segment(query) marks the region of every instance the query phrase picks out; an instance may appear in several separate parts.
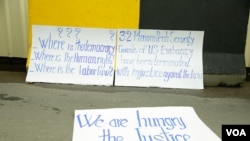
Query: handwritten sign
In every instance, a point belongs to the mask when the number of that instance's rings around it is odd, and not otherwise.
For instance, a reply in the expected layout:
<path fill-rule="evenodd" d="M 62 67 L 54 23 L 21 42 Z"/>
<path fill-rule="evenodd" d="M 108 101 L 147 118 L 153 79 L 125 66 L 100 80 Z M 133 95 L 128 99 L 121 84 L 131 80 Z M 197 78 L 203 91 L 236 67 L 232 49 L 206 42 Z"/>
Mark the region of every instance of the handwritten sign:
<path fill-rule="evenodd" d="M 140 29 L 136 30 L 125 29 L 121 29 L 117 31 L 117 51 L 115 79 L 115 86 L 138 86 L 147 87 L 154 86 L 152 87 L 178 88 L 203 89 L 203 75 L 202 52 L 203 41 L 204 31 L 185 31 L 163 30 L 144 30 Z"/>
<path fill-rule="evenodd" d="M 45 26 L 34 25 L 32 29 L 32 45 L 31 60 L 28 72 L 26 79 L 27 82 L 40 82 L 63 83 L 95 85 L 113 85 L 114 69 L 114 59 L 116 47 L 116 30 L 114 29 L 81 28 L 77 27 L 67 27 Z"/>
<path fill-rule="evenodd" d="M 75 110 L 74 122 L 73 137 L 73 141 L 81 141 L 85 140 L 94 141 L 220 141 L 220 138 L 211 131 L 199 118 L 192 107 L 160 107 L 148 108 L 124 108 L 96 110 Z"/>

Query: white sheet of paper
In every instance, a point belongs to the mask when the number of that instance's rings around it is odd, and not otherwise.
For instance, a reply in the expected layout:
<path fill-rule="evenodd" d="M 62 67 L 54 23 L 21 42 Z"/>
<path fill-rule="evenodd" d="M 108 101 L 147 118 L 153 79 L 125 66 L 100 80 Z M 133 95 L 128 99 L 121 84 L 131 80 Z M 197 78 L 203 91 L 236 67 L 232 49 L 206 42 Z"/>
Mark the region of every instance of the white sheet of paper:
<path fill-rule="evenodd" d="M 47 26 L 37 25 L 32 25 L 32 48 L 30 64 L 28 72 L 26 79 L 26 82 L 37 82 L 60 83 L 80 84 L 93 85 L 113 85 L 114 69 L 114 62 L 116 46 L 116 29 L 106 29 L 90 28 L 68 27 Z"/>
<path fill-rule="evenodd" d="M 105 109 L 83 110 L 75 110 L 74 120 L 73 137 L 73 141 L 81 141 L 85 140 L 94 141 L 220 141 L 221 139 L 208 128 L 197 115 L 192 107 L 142 107 L 138 108 L 125 108 Z"/>
<path fill-rule="evenodd" d="M 200 89 L 204 89 L 203 82 L 203 70 L 202 55 L 203 41 L 204 31 L 186 31 L 164 30 L 157 30 L 135 29 L 119 29 L 117 32 L 117 47 L 115 85 L 118 86 L 131 86 L 150 87 L 177 88 Z"/>

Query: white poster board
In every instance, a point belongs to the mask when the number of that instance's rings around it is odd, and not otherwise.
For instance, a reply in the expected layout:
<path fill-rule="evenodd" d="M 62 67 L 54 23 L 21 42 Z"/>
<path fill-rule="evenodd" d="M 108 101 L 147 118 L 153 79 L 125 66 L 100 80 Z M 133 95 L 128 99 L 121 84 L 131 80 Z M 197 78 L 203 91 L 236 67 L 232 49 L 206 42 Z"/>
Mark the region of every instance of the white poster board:
<path fill-rule="evenodd" d="M 84 140 L 93 141 L 220 141 L 220 138 L 209 129 L 199 118 L 192 107 L 156 107 L 148 108 L 123 108 L 111 109 L 79 110 L 75 110 L 74 120 L 73 137 L 73 141 L 86 141 Z"/>
<path fill-rule="evenodd" d="M 114 63 L 116 43 L 116 30 L 114 29 L 81 28 L 77 27 L 66 27 L 46 26 L 32 25 L 32 47 L 31 58 L 27 76 L 26 78 L 26 82 L 38 82 L 61 83 L 79 84 L 94 85 L 113 85 L 114 69 Z"/>
<path fill-rule="evenodd" d="M 203 78 L 203 63 L 202 55 L 203 41 L 204 31 L 186 31 L 164 30 L 146 30 L 140 29 L 136 30 L 130 29 L 121 29 L 117 31 L 117 48 L 115 80 L 115 86 L 133 86 L 150 87 L 177 88 L 200 89 L 204 89 Z"/>

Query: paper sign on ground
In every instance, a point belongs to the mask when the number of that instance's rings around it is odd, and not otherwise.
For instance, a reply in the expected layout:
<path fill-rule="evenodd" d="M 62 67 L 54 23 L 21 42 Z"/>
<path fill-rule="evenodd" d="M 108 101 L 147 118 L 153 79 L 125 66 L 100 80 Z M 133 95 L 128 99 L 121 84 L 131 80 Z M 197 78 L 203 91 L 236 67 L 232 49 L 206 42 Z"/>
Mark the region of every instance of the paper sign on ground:
<path fill-rule="evenodd" d="M 94 85 L 113 85 L 114 67 L 114 60 L 116 44 L 116 30 L 114 29 L 83 28 L 75 27 L 67 27 L 45 26 L 33 25 L 32 32 L 32 48 L 30 65 L 26 79 L 27 82 L 38 82 L 61 83 L 79 84 Z"/>
<path fill-rule="evenodd" d="M 164 30 L 146 30 L 140 29 L 136 30 L 130 29 L 121 29 L 117 31 L 117 48 L 116 65 L 115 86 L 137 86 L 148 87 L 153 86 L 153 87 L 176 88 L 203 89 L 203 75 L 202 52 L 204 31 L 186 31 Z"/>
<path fill-rule="evenodd" d="M 75 110 L 74 120 L 73 137 L 73 141 L 81 141 L 85 140 L 94 141 L 220 141 L 220 138 L 209 129 L 199 118 L 192 107 L 152 107 L 146 108 L 128 108 L 106 109 L 84 110 Z"/>

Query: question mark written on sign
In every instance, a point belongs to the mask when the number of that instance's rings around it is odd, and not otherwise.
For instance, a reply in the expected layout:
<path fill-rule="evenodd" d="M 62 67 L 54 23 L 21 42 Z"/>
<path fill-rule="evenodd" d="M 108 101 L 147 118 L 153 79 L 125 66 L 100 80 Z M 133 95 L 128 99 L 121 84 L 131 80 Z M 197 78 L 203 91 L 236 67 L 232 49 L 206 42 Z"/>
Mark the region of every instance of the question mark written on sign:
<path fill-rule="evenodd" d="M 112 42 L 114 39 L 115 34 L 116 34 L 115 30 L 110 30 L 109 32 L 110 34 L 110 38 Z"/>
<path fill-rule="evenodd" d="M 72 28 L 67 28 L 67 33 L 68 31 L 67 36 L 69 39 L 70 37 L 71 32 L 72 34 Z"/>
<path fill-rule="evenodd" d="M 58 27 L 60 28 L 57 28 L 58 33 L 58 37 L 62 38 L 63 34 L 63 32 L 63 31 L 67 31 L 65 32 L 64 33 L 66 33 L 66 35 L 69 39 L 70 38 L 73 31 L 75 31 L 75 36 L 78 37 L 79 33 L 80 35 L 81 29 L 79 28 L 74 28 L 76 29 L 72 28 L 74 29 L 70 28 L 66 28 L 66 30 L 62 29 L 64 28 Z"/>
<path fill-rule="evenodd" d="M 61 28 L 59 28 L 57 29 L 59 33 L 58 32 L 58 37 L 60 37 L 61 39 L 62 35 L 61 35 L 63 31 L 63 29 Z"/>
<path fill-rule="evenodd" d="M 75 32 L 76 32 L 75 36 L 78 37 L 78 35 L 81 31 L 81 29 L 79 28 L 75 28 Z"/>

